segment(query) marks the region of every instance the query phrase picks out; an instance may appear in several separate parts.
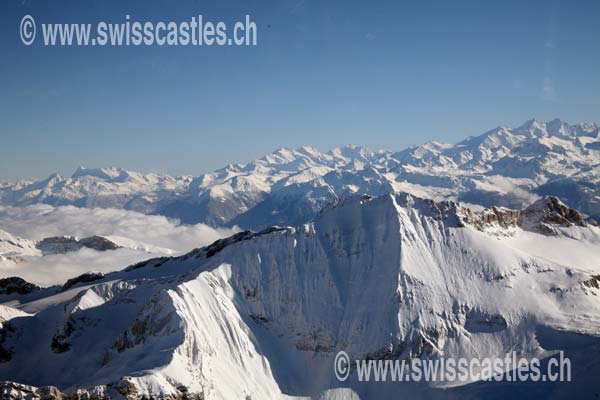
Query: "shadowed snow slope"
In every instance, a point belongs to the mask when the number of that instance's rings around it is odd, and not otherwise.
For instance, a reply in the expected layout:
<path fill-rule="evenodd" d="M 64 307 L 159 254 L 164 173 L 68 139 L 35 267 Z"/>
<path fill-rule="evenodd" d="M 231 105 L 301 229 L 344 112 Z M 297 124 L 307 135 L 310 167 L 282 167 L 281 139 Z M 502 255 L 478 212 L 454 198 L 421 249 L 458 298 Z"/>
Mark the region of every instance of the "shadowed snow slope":
<path fill-rule="evenodd" d="M 437 203 L 401 193 L 372 198 L 360 195 L 323 211 L 312 223 L 296 228 L 272 228 L 258 233 L 242 232 L 180 257 L 153 259 L 87 282 L 76 283 L 67 290 L 46 289 L 32 297 L 23 296 L 10 304 L 31 315 L 15 313 L 2 329 L 0 379 L 38 386 L 54 385 L 68 392 L 84 386 L 89 393 L 112 395 L 115 399 L 132 392 L 161 397 L 201 392 L 206 398 L 280 398 L 285 395 L 331 398 L 397 398 L 400 394 L 424 397 L 441 396 L 442 389 L 423 384 L 395 384 L 359 383 L 351 379 L 343 385 L 334 378 L 333 360 L 338 350 L 344 350 L 353 358 L 387 359 L 503 356 L 512 350 L 525 357 L 546 357 L 561 344 L 560 335 L 573 334 L 588 341 L 573 357 L 598 354 L 600 315 L 599 265 L 564 265 L 550 253 L 542 259 L 514 241 L 516 236 L 525 235 L 530 242 L 544 241 L 548 236 L 516 226 L 478 225 L 477 229 L 467 221 L 465 209 L 452 202 Z M 600 231 L 594 226 L 560 227 L 553 239 L 566 249 L 574 242 L 581 259 L 597 257 L 600 247 Z M 461 387 L 443 390 L 444 395 L 460 398 L 479 395 L 493 396 L 496 384 L 475 382 Z M 587 360 L 587 371 L 598 371 L 598 360 Z M 575 240 L 566 234 L 572 231 L 580 236 Z"/>

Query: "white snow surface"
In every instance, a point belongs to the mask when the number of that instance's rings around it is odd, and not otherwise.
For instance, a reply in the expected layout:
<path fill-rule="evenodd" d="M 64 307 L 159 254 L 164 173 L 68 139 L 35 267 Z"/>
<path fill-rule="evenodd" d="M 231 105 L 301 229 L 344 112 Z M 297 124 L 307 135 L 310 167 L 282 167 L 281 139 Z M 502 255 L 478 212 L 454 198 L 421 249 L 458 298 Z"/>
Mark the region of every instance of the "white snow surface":
<path fill-rule="evenodd" d="M 462 208 L 453 202 L 436 203 L 406 194 L 389 194 L 374 198 L 359 195 L 326 209 L 312 222 L 296 228 L 274 228 L 259 233 L 243 232 L 179 257 L 153 259 L 59 293 L 50 288 L 30 299 L 26 296 L 13 306 L 32 315 L 13 319 L 1 345 L 11 351 L 11 360 L 0 364 L 0 378 L 37 386 L 54 385 L 69 392 L 83 387 L 119 398 L 116 386 L 133 385 L 139 393 L 159 398 L 178 394 L 181 386 L 208 399 L 305 397 L 329 399 L 348 398 L 395 398 L 437 388 L 428 387 L 367 385 L 351 381 L 342 386 L 333 375 L 333 360 L 339 349 L 347 352 L 351 359 L 370 357 L 471 357 L 502 356 L 513 350 L 524 357 L 545 356 L 557 349 L 544 338 L 571 333 L 596 340 L 600 333 L 600 290 L 591 283 L 599 273 L 600 231 L 597 227 L 560 227 L 551 242 L 545 235 L 516 227 L 479 230 L 461 223 Z M 288 160 L 291 156 L 283 151 L 279 157 Z M 570 261 L 563 253 L 577 254 Z M 563 251 L 547 251 L 549 246 Z"/>
<path fill-rule="evenodd" d="M 22 206 L 41 203 L 93 208 L 120 208 L 178 219 L 185 223 L 204 223 L 214 226 L 239 226 L 250 229 L 259 229 L 273 225 L 298 225 L 308 221 L 325 205 L 353 194 L 381 195 L 393 191 L 407 191 L 418 196 L 437 199 L 452 199 L 487 206 L 498 205 L 521 209 L 542 195 L 554 194 L 589 215 L 600 218 L 600 191 L 597 184 L 600 179 L 600 128 L 594 123 L 569 124 L 558 119 L 547 122 L 531 120 L 517 128 L 499 127 L 455 144 L 431 142 L 396 152 L 384 150 L 372 151 L 360 146 L 345 146 L 324 153 L 308 146 L 293 150 L 283 148 L 247 164 L 231 164 L 221 169 L 198 176 L 171 177 L 167 175 L 137 173 L 117 168 L 90 169 L 80 168 L 68 178 L 54 174 L 41 181 L 24 181 L 0 186 L 0 204 Z"/>
<path fill-rule="evenodd" d="M 234 233 L 237 229 L 221 228 L 217 229 L 203 224 L 184 225 L 163 216 L 147 215 L 130 210 L 108 209 L 92 209 L 69 206 L 52 206 L 43 204 L 22 207 L 0 206 L 0 277 L 20 276 L 30 282 L 44 286 L 61 284 L 68 279 L 92 270 L 104 272 L 111 272 L 133 263 L 146 259 L 152 255 L 157 256 L 179 255 Z M 51 250 L 51 246 L 40 245 L 40 241 L 47 237 L 61 237 L 65 236 L 83 238 L 93 236 L 101 236 L 117 245 L 120 249 L 101 252 L 86 248 L 62 254 L 49 254 L 53 251 L 42 252 L 39 248 Z"/>

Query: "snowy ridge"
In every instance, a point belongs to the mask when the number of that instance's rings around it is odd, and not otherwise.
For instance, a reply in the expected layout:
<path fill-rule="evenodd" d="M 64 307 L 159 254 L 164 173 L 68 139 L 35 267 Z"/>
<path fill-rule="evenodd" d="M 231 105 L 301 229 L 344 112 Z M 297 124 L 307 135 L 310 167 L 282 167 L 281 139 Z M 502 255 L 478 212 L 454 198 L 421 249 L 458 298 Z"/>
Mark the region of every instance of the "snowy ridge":
<path fill-rule="evenodd" d="M 295 150 L 283 148 L 247 164 L 232 164 L 216 171 L 198 176 L 170 177 L 166 175 L 136 173 L 116 168 L 92 169 L 79 168 L 71 177 L 64 178 L 55 174 L 39 182 L 21 182 L 0 186 L 0 204 L 19 206 L 38 203 L 84 207 L 121 208 L 180 219 L 184 223 L 203 222 L 213 226 L 239 226 L 246 229 L 260 229 L 273 225 L 298 225 L 308 221 L 326 205 L 354 194 L 380 195 L 394 191 L 407 191 L 417 196 L 442 200 L 455 200 L 489 207 L 493 205 L 520 209 L 544 195 L 554 195 L 598 220 L 600 216 L 600 193 L 597 185 L 600 180 L 600 128 L 594 123 L 568 124 L 559 120 L 544 122 L 532 120 L 516 128 L 498 127 L 479 136 L 466 139 L 454 145 L 432 142 L 395 152 L 381 150 L 373 151 L 357 146 L 346 146 L 323 153 L 311 147 L 303 147 Z"/>
<path fill-rule="evenodd" d="M 13 235 L 0 229 L 0 263 L 4 262 L 17 263 L 25 256 L 37 256 L 41 254 L 37 248 L 35 242 L 19 237 Z"/>
<path fill-rule="evenodd" d="M 53 385 L 69 393 L 83 387 L 89 393 L 103 393 L 119 399 L 131 394 L 175 398 L 194 393 L 209 398 L 280 398 L 284 396 L 377 397 L 391 398 L 398 395 L 398 386 L 360 384 L 349 380 L 347 389 L 340 389 L 332 371 L 333 358 L 338 350 L 347 350 L 351 358 L 472 357 L 499 356 L 513 350 L 526 357 L 549 355 L 558 339 L 572 331 L 591 343 L 585 349 L 569 348 L 580 361 L 600 343 L 599 267 L 594 261 L 600 247 L 600 230 L 594 226 L 547 218 L 561 212 L 571 218 L 574 214 L 556 204 L 550 208 L 542 207 L 541 221 L 558 229 L 552 244 L 581 254 L 568 265 L 550 252 L 536 253 L 548 240 L 544 233 L 522 228 L 520 223 L 502 225 L 495 221 L 484 221 L 511 232 L 505 237 L 465 222 L 465 215 L 482 217 L 451 201 L 436 202 L 405 194 L 388 194 L 377 197 L 355 196 L 325 210 L 312 222 L 295 228 L 273 228 L 257 233 L 243 232 L 182 256 L 153 259 L 90 281 L 80 281 L 60 293 L 50 290 L 34 299 L 24 296 L 16 308 L 36 315 L 11 318 L 0 343 L 5 359 L 0 365 L 0 376 L 20 383 L 38 386 Z M 402 385 L 403 394 L 435 394 L 436 388 Z M 443 393 L 461 398 L 469 394 L 470 385 Z M 600 371 L 597 360 L 584 365 L 590 371 Z"/>
<path fill-rule="evenodd" d="M 27 257 L 34 257 L 72 252 L 86 248 L 98 251 L 117 250 L 115 249 L 124 248 L 150 253 L 172 254 L 173 250 L 161 247 L 151 245 L 138 241 L 118 236 L 110 236 L 106 237 L 97 235 L 81 238 L 70 236 L 64 236 L 48 237 L 38 241 L 34 241 L 15 236 L 7 232 L 0 230 L 0 262 L 7 262 L 18 263 L 22 261 Z"/>

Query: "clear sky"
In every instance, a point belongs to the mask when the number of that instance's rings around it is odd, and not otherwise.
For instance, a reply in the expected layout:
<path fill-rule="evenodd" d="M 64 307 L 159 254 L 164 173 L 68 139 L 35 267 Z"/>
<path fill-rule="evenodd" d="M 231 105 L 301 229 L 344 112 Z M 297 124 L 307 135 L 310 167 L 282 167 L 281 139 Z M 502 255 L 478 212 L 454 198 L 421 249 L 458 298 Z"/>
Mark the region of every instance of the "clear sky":
<path fill-rule="evenodd" d="M 303 0 L 177 1 L 67 1 L 1 0 L 0 13 L 0 179 L 43 177 L 54 171 L 68 175 L 80 164 L 88 167 L 119 166 L 134 170 L 196 175 L 234 162 L 247 162 L 277 148 L 310 145 L 322 150 L 350 143 L 376 148 L 400 149 L 429 140 L 453 142 L 500 125 L 516 126 L 531 118 L 549 120 L 558 117 L 569 122 L 600 121 L 600 1 L 352 1 Z M 38 24 L 52 22 L 74 23 L 123 22 L 126 14 L 140 21 L 181 21 L 199 14 L 212 21 L 232 23 L 250 14 L 257 24 L 257 47 L 43 47 L 39 41 L 25 47 L 19 37 L 19 24 L 26 13 L 32 15 Z"/>

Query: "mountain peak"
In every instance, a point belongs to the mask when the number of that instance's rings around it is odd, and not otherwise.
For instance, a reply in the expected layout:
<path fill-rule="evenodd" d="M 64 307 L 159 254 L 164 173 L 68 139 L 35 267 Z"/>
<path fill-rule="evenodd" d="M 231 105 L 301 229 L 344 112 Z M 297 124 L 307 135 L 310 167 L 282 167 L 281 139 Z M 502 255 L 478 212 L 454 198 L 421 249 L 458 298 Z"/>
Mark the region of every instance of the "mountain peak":
<path fill-rule="evenodd" d="M 110 180 L 119 176 L 126 170 L 119 168 L 114 167 L 102 168 L 86 168 L 80 165 L 72 175 L 71 179 L 75 180 L 79 178 L 90 176 L 91 177 L 95 177 L 107 180 Z"/>
<path fill-rule="evenodd" d="M 296 148 L 296 152 L 302 153 L 313 157 L 322 155 L 321 154 L 320 151 L 313 147 L 309 146 L 302 146 L 297 149 Z"/>
<path fill-rule="evenodd" d="M 322 212 L 317 218 L 297 229 L 275 227 L 257 233 L 244 231 L 178 257 L 154 258 L 109 274 L 87 273 L 68 281 L 60 288 L 37 289 L 35 294 L 24 293 L 20 308 L 31 315 L 8 316 L 0 309 L 0 324 L 9 318 L 11 329 L 3 330 L 3 359 L 0 374 L 15 381 L 36 384 L 53 383 L 82 397 L 101 392 L 111 398 L 122 398 L 123 393 L 148 398 L 282 398 L 281 388 L 294 382 L 297 398 L 304 398 L 337 384 L 329 363 L 314 363 L 314 359 L 330 360 L 342 349 L 354 359 L 382 360 L 420 358 L 459 358 L 469 354 L 504 357 L 508 348 L 523 357 L 534 357 L 559 340 L 571 341 L 574 334 L 585 343 L 597 343 L 598 322 L 592 318 L 597 311 L 598 278 L 581 269 L 580 259 L 594 259 L 596 248 L 586 249 L 570 238 L 558 236 L 552 245 L 562 252 L 583 252 L 566 266 L 555 252 L 542 253 L 543 236 L 530 236 L 527 244 L 497 236 L 495 230 L 479 232 L 457 223 L 462 211 L 455 202 L 438 202 L 404 194 L 389 194 L 377 197 L 357 196 Z M 589 368 L 589 346 L 573 346 L 568 354 Z M 29 292 L 27 281 L 0 281 L 0 288 Z M 396 398 L 397 388 L 394 393 L 360 392 L 360 398 Z M 481 381 L 471 397 L 480 395 Z M 37 393 L 27 388 L 18 393 Z M 419 394 L 429 388 L 418 386 Z M 14 387 L 7 390 L 14 397 Z"/>
<path fill-rule="evenodd" d="M 583 227 L 588 226 L 582 213 L 575 209 L 569 207 L 565 204 L 556 196 L 544 196 L 525 209 L 522 213 L 522 217 L 524 221 L 524 226 L 529 227 L 533 226 L 544 233 L 554 234 L 553 226 L 560 226 L 567 227 L 575 225 Z"/>
<path fill-rule="evenodd" d="M 545 123 L 535 118 L 533 118 L 528 120 L 517 129 L 528 129 L 540 127 L 544 125 L 545 125 Z"/>
<path fill-rule="evenodd" d="M 532 119 L 527 121 L 519 127 L 515 129 L 516 132 L 521 133 L 525 133 L 531 136 L 537 137 L 546 136 L 547 134 L 547 124 L 543 122 L 536 119 Z"/>
<path fill-rule="evenodd" d="M 352 144 L 348 144 L 343 146 L 334 148 L 328 153 L 335 156 L 339 156 L 349 158 L 356 158 L 360 159 L 371 156 L 374 153 L 366 147 Z"/>

